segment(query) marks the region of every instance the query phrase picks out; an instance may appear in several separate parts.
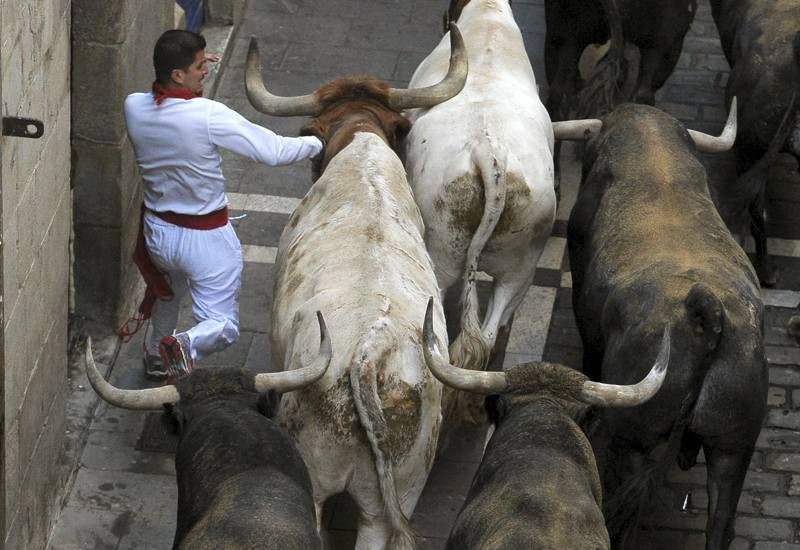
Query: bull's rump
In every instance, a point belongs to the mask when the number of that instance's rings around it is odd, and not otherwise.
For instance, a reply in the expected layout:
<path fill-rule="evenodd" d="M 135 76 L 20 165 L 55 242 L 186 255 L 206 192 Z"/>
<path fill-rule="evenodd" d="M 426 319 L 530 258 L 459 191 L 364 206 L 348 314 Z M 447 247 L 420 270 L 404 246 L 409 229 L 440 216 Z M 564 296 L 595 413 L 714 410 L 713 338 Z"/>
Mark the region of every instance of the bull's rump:
<path fill-rule="evenodd" d="M 481 255 L 481 269 L 491 273 L 491 267 L 511 257 L 524 258 L 533 241 L 542 234 L 549 233 L 555 214 L 555 199 L 552 152 L 552 130 L 549 117 L 536 115 L 538 108 L 516 110 L 501 104 L 501 98 L 475 103 L 463 103 L 458 96 L 452 100 L 426 112 L 417 119 L 407 139 L 407 168 L 414 195 L 425 223 L 425 241 L 437 267 L 453 274 L 461 272 L 468 247 L 484 213 L 485 181 L 477 163 L 482 158 L 487 166 L 496 163 L 497 170 L 505 174 L 506 196 L 503 212 Z"/>

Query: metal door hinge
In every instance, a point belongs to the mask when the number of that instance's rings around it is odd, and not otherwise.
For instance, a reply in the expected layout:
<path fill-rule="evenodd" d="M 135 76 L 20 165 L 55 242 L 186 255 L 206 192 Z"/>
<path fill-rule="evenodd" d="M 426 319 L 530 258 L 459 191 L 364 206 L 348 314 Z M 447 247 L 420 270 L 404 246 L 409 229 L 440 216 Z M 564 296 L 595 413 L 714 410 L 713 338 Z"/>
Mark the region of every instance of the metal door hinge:
<path fill-rule="evenodd" d="M 34 138 L 39 138 L 43 135 L 44 127 L 43 122 L 35 119 L 14 117 L 2 117 L 2 136 Z"/>

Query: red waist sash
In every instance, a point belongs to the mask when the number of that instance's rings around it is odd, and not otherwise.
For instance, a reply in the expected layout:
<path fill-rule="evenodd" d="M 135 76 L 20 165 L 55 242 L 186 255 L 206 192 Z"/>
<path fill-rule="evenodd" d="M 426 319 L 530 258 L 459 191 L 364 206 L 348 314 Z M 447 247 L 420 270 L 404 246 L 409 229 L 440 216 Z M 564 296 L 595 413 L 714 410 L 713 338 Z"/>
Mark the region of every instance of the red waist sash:
<path fill-rule="evenodd" d="M 153 306 L 156 299 L 169 300 L 173 298 L 174 294 L 164 274 L 160 272 L 151 259 L 145 245 L 143 229 L 143 219 L 146 208 L 143 206 L 133 259 L 139 270 L 146 284 L 145 296 L 139 308 L 142 319 L 148 319 L 151 315 Z M 172 212 L 150 212 L 165 221 L 181 227 L 200 230 L 210 230 L 225 226 L 228 222 L 228 210 L 226 206 L 216 211 L 203 215 L 196 215 L 180 214 Z"/>

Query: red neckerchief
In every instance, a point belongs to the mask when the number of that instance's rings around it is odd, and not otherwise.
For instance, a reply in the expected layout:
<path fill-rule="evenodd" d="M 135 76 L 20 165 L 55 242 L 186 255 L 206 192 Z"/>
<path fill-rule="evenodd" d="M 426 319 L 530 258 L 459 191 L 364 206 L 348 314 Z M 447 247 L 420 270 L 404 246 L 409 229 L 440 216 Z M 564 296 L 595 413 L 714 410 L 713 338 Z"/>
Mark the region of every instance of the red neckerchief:
<path fill-rule="evenodd" d="M 152 90 L 156 104 L 159 105 L 167 98 L 177 98 L 187 100 L 193 99 L 198 97 L 202 97 L 203 93 L 203 89 L 198 93 L 186 88 L 177 88 L 167 89 L 157 81 L 155 81 L 152 86 Z"/>

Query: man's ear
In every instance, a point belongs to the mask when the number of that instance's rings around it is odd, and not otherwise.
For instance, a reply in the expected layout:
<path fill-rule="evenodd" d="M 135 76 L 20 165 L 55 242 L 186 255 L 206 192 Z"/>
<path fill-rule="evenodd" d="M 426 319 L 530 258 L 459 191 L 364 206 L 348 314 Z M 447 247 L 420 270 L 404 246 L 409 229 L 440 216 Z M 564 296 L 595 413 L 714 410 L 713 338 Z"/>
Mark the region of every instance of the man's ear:
<path fill-rule="evenodd" d="M 173 69 L 170 74 L 170 78 L 179 85 L 183 85 L 185 83 L 184 76 L 184 72 L 179 69 Z"/>

